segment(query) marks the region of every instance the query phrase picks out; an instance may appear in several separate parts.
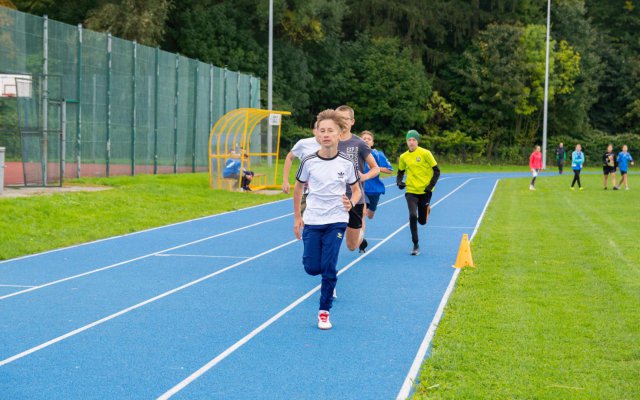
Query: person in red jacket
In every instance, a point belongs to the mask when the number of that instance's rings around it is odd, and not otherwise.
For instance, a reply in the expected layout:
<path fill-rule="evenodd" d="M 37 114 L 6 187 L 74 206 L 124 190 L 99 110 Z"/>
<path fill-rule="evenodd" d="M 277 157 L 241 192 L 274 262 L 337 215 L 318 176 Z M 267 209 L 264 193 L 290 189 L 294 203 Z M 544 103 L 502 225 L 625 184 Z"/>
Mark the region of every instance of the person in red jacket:
<path fill-rule="evenodd" d="M 529 159 L 529 167 L 532 173 L 532 179 L 530 185 L 530 190 L 535 190 L 535 183 L 538 173 L 542 168 L 542 155 L 540 146 L 536 145 Z"/>

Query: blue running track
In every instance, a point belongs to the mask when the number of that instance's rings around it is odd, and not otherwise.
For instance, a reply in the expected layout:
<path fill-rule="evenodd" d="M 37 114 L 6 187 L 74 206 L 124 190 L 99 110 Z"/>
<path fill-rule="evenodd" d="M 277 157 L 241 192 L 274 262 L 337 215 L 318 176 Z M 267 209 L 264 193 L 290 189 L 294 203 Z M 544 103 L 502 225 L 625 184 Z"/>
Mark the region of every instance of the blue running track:
<path fill-rule="evenodd" d="M 320 278 L 306 275 L 301 265 L 302 243 L 294 239 L 291 199 L 25 257 L 0 262 L 0 399 L 111 399 L 115 398 L 254 399 L 386 399 L 406 397 L 424 356 L 446 298 L 447 287 L 455 281 L 456 271 L 452 268 L 462 233 L 474 234 L 499 178 L 528 174 L 443 174 L 432 201 L 433 209 L 427 227 L 420 227 L 422 255 L 412 257 L 405 198 L 389 178 L 387 194 L 383 196 L 374 220 L 367 220 L 368 252 L 361 254 L 342 248 L 338 266 L 341 270 L 331 317 L 334 329 L 322 332 L 316 328 Z"/>

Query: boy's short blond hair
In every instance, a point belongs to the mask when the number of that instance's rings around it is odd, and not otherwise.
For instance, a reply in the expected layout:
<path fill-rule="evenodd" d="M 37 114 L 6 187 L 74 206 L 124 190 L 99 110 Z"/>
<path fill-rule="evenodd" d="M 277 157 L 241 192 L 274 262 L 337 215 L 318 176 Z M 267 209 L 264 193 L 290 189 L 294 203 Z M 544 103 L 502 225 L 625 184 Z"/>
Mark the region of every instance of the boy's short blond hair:
<path fill-rule="evenodd" d="M 351 120 L 355 118 L 354 109 L 347 105 L 342 105 L 337 108 L 336 107 L 336 111 L 341 112 L 348 112 L 350 116 Z"/>
<path fill-rule="evenodd" d="M 367 130 L 365 130 L 360 133 L 361 138 L 364 135 L 368 135 L 373 139 L 375 139 L 374 134 L 371 132 Z"/>
<path fill-rule="evenodd" d="M 339 114 L 337 110 L 330 109 L 326 109 L 318 114 L 316 121 L 318 125 L 322 121 L 327 120 L 331 120 L 335 122 L 343 132 L 348 129 L 348 122 Z"/>

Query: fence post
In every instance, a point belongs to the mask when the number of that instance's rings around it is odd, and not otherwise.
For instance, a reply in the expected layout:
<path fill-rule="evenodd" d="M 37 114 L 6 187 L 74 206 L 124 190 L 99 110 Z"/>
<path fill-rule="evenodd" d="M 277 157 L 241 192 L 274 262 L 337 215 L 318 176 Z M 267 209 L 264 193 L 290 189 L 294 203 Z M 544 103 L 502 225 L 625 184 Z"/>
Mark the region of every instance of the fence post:
<path fill-rule="evenodd" d="M 178 133 L 178 115 L 179 93 L 179 54 L 176 54 L 175 61 L 175 86 L 174 109 L 174 159 L 173 172 L 177 174 L 177 161 Z"/>
<path fill-rule="evenodd" d="M 77 123 L 76 130 L 76 146 L 77 178 L 81 177 L 81 140 L 82 107 L 81 96 L 82 74 L 82 33 L 83 29 L 82 24 L 78 24 L 77 31 L 78 32 L 77 39 L 77 57 L 78 61 L 77 70 L 76 93 L 77 101 L 77 114 L 76 119 Z"/>
<path fill-rule="evenodd" d="M 158 87 L 160 71 L 159 66 L 159 47 L 156 47 L 155 56 L 155 79 L 154 88 L 155 92 L 154 113 L 154 174 L 157 174 L 158 166 L 158 105 L 159 89 Z"/>
<path fill-rule="evenodd" d="M 213 65 L 209 63 L 209 118 L 208 131 L 207 140 L 209 140 L 209 133 L 211 130 L 213 126 Z M 208 142 L 207 145 L 207 149 L 209 145 L 209 143 Z M 207 150 L 207 154 L 208 152 L 210 150 Z"/>
<path fill-rule="evenodd" d="M 239 109 L 240 107 L 240 79 L 241 75 L 238 71 L 237 73 L 236 86 L 236 109 Z"/>
<path fill-rule="evenodd" d="M 106 95 L 107 120 L 106 129 L 106 174 L 108 178 L 110 175 L 110 169 L 111 147 L 111 91 L 112 69 L 112 37 L 111 33 L 107 33 L 107 58 Z"/>
<path fill-rule="evenodd" d="M 249 76 L 249 93 L 248 108 L 253 108 L 253 77 L 251 76 Z"/>
<path fill-rule="evenodd" d="M 223 72 L 223 114 L 224 116 L 227 112 L 227 69 L 228 68 L 224 67 Z"/>
<path fill-rule="evenodd" d="M 195 71 L 194 94 L 194 102 L 193 125 L 193 132 L 192 155 L 192 173 L 196 173 L 196 142 L 197 138 L 198 104 L 198 95 L 199 73 L 199 61 L 195 59 Z"/>
<path fill-rule="evenodd" d="M 3 192 L 4 184 L 4 179 L 5 159 L 5 147 L 0 147 L 0 196 Z"/>
<path fill-rule="evenodd" d="M 48 127 L 48 106 L 47 108 L 48 100 L 48 16 L 45 14 L 43 21 L 43 67 L 42 88 L 42 102 L 41 106 L 42 110 L 42 151 L 41 164 L 43 179 L 43 186 L 47 186 L 47 182 L 48 174 L 47 170 L 48 164 L 48 139 L 47 135 Z"/>
<path fill-rule="evenodd" d="M 60 109 L 61 117 L 61 122 L 60 143 L 62 144 L 60 148 L 60 157 L 61 161 L 60 168 L 60 186 L 62 186 L 65 175 L 66 168 L 66 164 L 64 160 L 66 159 L 66 147 L 63 145 L 66 141 L 66 113 L 67 115 L 66 108 L 67 102 L 63 97 L 61 100 L 61 111 Z"/>
<path fill-rule="evenodd" d="M 136 78 L 137 54 L 137 42 L 134 40 L 133 45 L 132 80 L 132 117 L 131 124 L 132 122 L 131 139 L 131 176 L 135 175 L 135 149 L 136 127 L 137 123 L 136 114 L 136 95 L 137 91 Z"/>

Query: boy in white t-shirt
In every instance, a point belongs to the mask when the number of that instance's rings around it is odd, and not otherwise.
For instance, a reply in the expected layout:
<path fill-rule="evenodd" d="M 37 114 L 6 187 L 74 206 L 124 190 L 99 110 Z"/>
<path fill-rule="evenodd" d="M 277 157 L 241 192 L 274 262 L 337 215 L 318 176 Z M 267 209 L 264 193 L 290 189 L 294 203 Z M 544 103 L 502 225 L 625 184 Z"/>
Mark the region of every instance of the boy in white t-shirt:
<path fill-rule="evenodd" d="M 306 272 L 312 276 L 322 275 L 320 302 L 318 317 L 318 329 L 332 329 L 329 314 L 333 301 L 333 294 L 337 281 L 337 273 L 336 266 L 341 245 L 349 219 L 349 212 L 362 196 L 360 188 L 358 171 L 352 161 L 344 154 L 338 152 L 338 144 L 341 132 L 346 129 L 346 123 L 335 110 L 326 110 L 318 114 L 317 137 L 321 147 L 318 151 L 304 158 L 299 167 L 294 188 L 294 233 L 297 239 L 302 239 L 304 244 L 303 263 Z M 301 212 L 301 203 L 304 186 L 308 183 L 309 190 L 304 218 Z M 351 188 L 351 199 L 346 197 L 346 186 Z"/>

